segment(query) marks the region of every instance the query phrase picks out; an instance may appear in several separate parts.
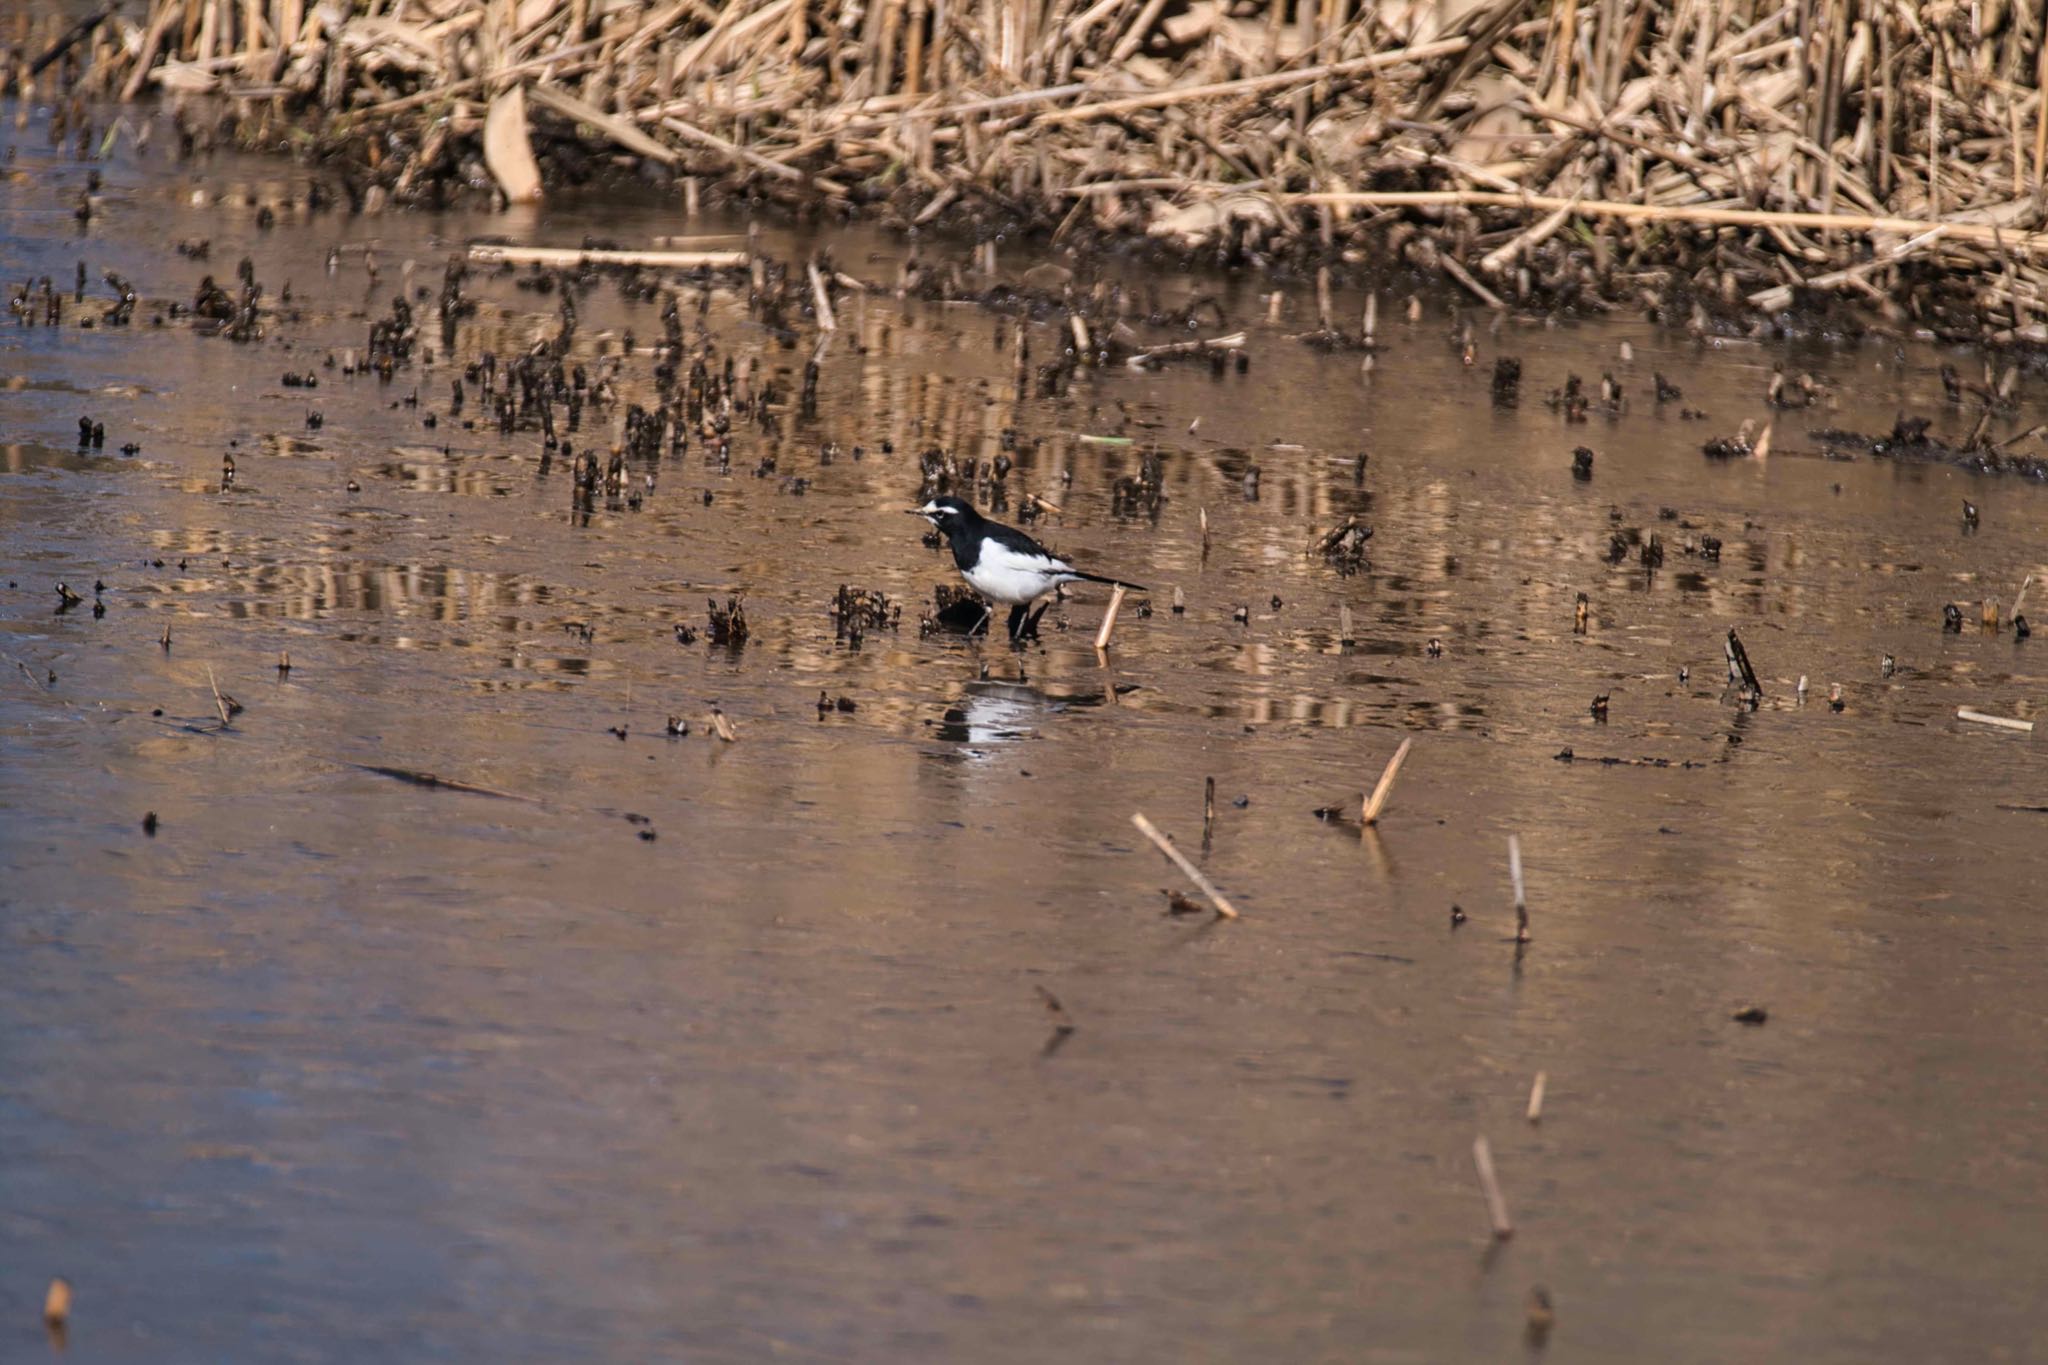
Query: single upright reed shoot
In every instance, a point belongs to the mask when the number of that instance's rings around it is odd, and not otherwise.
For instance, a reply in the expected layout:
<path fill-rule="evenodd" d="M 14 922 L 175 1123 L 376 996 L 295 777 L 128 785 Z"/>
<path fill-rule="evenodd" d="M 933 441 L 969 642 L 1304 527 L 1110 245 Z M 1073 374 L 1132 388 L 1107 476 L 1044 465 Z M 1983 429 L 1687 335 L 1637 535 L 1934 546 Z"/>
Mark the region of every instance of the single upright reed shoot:
<path fill-rule="evenodd" d="M 1362 813 L 1362 823 L 1368 827 L 1375 826 L 1389 799 L 1396 779 L 1411 749 L 1413 738 L 1404 738 L 1386 765 L 1377 783 L 1365 801 Z"/>

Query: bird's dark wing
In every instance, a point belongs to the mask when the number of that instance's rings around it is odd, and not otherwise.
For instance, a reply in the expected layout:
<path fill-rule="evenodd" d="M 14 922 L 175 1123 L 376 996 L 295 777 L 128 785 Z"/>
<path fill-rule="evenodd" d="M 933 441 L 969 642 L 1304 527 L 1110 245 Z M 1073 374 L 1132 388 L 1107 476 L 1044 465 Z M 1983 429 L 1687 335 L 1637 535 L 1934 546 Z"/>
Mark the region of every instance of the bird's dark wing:
<path fill-rule="evenodd" d="M 1030 536 L 1012 527 L 991 521 L 984 521 L 981 531 L 986 537 L 1019 556 L 1031 556 L 1049 561 L 1052 565 L 1064 568 L 1071 567 L 1066 560 L 1048 550 Z"/>

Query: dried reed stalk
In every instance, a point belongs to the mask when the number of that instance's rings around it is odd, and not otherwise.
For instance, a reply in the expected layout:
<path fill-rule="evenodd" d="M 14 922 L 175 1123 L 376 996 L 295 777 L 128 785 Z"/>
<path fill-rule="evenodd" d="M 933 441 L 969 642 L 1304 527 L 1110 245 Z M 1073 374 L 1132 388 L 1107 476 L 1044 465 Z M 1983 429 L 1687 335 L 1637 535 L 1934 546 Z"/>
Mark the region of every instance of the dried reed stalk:
<path fill-rule="evenodd" d="M 1404 738 L 1386 765 L 1376 785 L 1365 801 L 1362 816 L 1362 823 L 1368 827 L 1376 824 L 1389 798 L 1395 781 L 1412 747 L 1412 738 Z"/>

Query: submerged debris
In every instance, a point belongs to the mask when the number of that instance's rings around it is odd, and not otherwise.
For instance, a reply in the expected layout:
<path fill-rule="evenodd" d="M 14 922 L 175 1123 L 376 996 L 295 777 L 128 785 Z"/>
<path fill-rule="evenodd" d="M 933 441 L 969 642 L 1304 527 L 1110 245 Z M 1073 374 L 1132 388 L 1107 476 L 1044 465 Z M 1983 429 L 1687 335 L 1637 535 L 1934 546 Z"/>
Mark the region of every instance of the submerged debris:
<path fill-rule="evenodd" d="M 722 608 L 714 598 L 708 601 L 710 643 L 715 645 L 738 646 L 744 644 L 749 635 L 749 627 L 741 596 L 731 595 Z"/>
<path fill-rule="evenodd" d="M 891 603 L 880 590 L 852 588 L 842 583 L 836 594 L 832 611 L 838 637 L 857 644 L 866 631 L 876 629 L 894 629 L 899 625 L 902 611 L 900 604 Z"/>
<path fill-rule="evenodd" d="M 1347 518 L 1343 524 L 1320 536 L 1316 543 L 1316 552 L 1328 563 L 1342 574 L 1353 574 L 1371 567 L 1365 548 L 1375 532 L 1373 527 L 1360 523 L 1355 515 Z"/>

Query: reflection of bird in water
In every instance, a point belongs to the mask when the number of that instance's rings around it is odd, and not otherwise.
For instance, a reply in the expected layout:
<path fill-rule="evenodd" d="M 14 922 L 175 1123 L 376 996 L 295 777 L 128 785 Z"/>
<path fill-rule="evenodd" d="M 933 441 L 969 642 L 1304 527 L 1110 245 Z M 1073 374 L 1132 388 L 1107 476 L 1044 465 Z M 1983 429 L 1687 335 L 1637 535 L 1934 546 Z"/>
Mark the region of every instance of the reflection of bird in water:
<path fill-rule="evenodd" d="M 1019 530 L 984 518 L 971 505 L 956 497 L 942 495 L 910 511 L 923 516 L 948 539 L 957 566 L 967 583 L 991 601 L 1011 605 L 1007 631 L 1014 642 L 1027 633 L 1037 618 L 1029 614 L 1030 605 L 1065 583 L 1087 581 L 1143 591 L 1142 586 L 1078 570 Z"/>
<path fill-rule="evenodd" d="M 1053 695 L 1027 684 L 983 679 L 967 685 L 966 695 L 948 707 L 935 733 L 943 740 L 966 744 L 997 744 L 1032 737 L 1034 720 L 1045 714 L 1104 705 L 1109 697 L 1104 693 Z M 1116 690 L 1119 696 L 1135 690 L 1136 684 L 1120 684 Z"/>
<path fill-rule="evenodd" d="M 1030 721 L 1048 707 L 1048 699 L 1034 688 L 1021 684 L 1001 682 L 979 682 L 971 685 L 968 694 L 947 709 L 938 731 L 939 738 L 958 743 L 978 744 L 997 743 L 1027 738 L 1031 735 Z"/>

